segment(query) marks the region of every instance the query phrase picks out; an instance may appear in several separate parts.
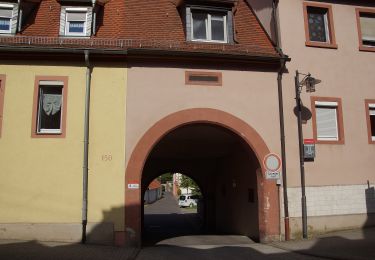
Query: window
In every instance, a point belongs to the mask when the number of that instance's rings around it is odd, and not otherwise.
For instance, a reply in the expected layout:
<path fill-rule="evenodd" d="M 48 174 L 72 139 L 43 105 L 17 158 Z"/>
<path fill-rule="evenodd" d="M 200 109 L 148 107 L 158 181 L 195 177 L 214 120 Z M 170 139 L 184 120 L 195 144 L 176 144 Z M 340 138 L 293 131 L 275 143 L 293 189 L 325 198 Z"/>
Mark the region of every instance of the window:
<path fill-rule="evenodd" d="M 53 135 L 65 135 L 66 102 L 67 84 L 67 77 L 37 77 L 34 96 L 34 110 L 35 114 L 33 120 L 33 137 Z"/>
<path fill-rule="evenodd" d="M 306 32 L 306 46 L 322 47 L 337 48 L 335 40 L 333 21 L 332 9 L 330 5 L 326 5 L 314 3 L 304 3 L 305 32 Z"/>
<path fill-rule="evenodd" d="M 313 126 L 314 139 L 315 139 L 317 143 L 334 143 L 343 144 L 344 142 L 343 122 L 342 117 L 341 99 L 335 98 L 320 98 L 312 97 Z"/>
<path fill-rule="evenodd" d="M 359 38 L 359 42 L 360 50 L 375 51 L 375 9 L 362 9 L 356 8 L 357 20 L 358 32 Z"/>
<path fill-rule="evenodd" d="M 209 13 L 202 11 L 198 11 L 194 10 L 192 13 L 192 25 L 191 23 L 192 29 L 192 40 L 216 41 L 225 42 L 227 37 L 226 28 L 226 15 L 222 13 Z"/>
<path fill-rule="evenodd" d="M 368 130 L 368 140 L 370 144 L 375 144 L 375 100 L 365 100 L 366 113 Z"/>
<path fill-rule="evenodd" d="M 223 74 L 214 72 L 194 71 L 186 71 L 185 74 L 185 84 L 188 85 L 202 85 L 221 86 L 222 84 L 222 75 Z"/>
<path fill-rule="evenodd" d="M 92 8 L 75 8 L 71 7 L 71 8 L 66 7 L 66 8 L 63 7 L 61 11 L 60 26 L 60 35 L 71 36 L 91 36 L 91 28 L 92 12 Z"/>
<path fill-rule="evenodd" d="M 16 4 L 0 4 L 0 34 L 12 34 L 16 33 L 17 25 L 18 9 L 18 5 Z"/>
<path fill-rule="evenodd" d="M 0 75 L 0 136 L 1 138 L 2 130 L 2 126 L 3 112 L 4 100 L 5 84 L 5 75 Z"/>
<path fill-rule="evenodd" d="M 231 11 L 224 9 L 196 8 L 198 7 L 186 7 L 186 28 L 187 40 L 194 41 L 222 43 L 229 43 L 233 42 L 232 23 L 232 15 Z"/>

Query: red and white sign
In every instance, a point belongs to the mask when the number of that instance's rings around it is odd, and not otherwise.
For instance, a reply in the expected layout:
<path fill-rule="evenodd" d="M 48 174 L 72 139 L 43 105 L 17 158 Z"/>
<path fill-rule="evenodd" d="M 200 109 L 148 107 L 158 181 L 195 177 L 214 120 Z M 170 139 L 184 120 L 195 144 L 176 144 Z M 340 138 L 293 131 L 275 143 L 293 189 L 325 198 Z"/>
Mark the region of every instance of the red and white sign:
<path fill-rule="evenodd" d="M 313 139 L 304 139 L 304 144 L 315 144 L 315 140 Z"/>
<path fill-rule="evenodd" d="M 278 171 L 281 167 L 281 161 L 280 157 L 277 154 L 271 153 L 264 157 L 263 164 L 266 169 L 273 172 Z"/>

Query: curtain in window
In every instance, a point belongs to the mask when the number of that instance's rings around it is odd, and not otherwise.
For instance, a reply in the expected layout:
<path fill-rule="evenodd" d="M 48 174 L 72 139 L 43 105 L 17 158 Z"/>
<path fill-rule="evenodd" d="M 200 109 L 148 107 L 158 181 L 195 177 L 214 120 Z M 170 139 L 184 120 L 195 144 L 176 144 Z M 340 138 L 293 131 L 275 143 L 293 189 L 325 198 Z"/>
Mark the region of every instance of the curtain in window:
<path fill-rule="evenodd" d="M 195 12 L 195 13 L 192 14 L 193 22 L 193 38 L 196 39 L 207 39 L 207 33 L 206 29 L 207 25 L 206 26 L 207 20 L 207 15 L 208 14 Z"/>
<path fill-rule="evenodd" d="M 310 38 L 311 41 L 326 42 L 328 41 L 327 37 L 327 33 L 326 29 L 327 25 L 327 20 L 326 18 L 327 14 L 327 10 L 325 9 L 309 7 L 308 10 L 308 23 Z"/>
<path fill-rule="evenodd" d="M 362 39 L 364 40 L 375 41 L 375 16 L 371 17 L 370 16 L 366 17 L 367 16 L 361 16 L 360 18 L 360 22 L 362 35 Z"/>
<path fill-rule="evenodd" d="M 336 107 L 316 107 L 316 111 L 317 131 L 317 138 L 321 140 L 338 140 L 337 114 Z"/>
<path fill-rule="evenodd" d="M 46 115 L 51 116 L 55 115 L 57 113 L 61 110 L 62 98 L 62 96 L 58 94 L 45 94 L 44 92 L 42 102 L 43 109 Z"/>

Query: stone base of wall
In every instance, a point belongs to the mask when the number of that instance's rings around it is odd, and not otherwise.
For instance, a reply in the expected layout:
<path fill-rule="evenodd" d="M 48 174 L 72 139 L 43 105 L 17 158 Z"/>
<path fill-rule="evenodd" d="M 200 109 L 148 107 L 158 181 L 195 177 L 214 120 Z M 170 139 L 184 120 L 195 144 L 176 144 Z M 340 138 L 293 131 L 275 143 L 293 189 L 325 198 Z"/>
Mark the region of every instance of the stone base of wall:
<path fill-rule="evenodd" d="M 0 239 L 11 240 L 22 240 L 51 241 L 73 243 L 80 243 L 82 235 L 82 225 L 79 223 L 59 224 L 36 223 L 38 224 L 28 223 L 0 223 Z M 88 223 L 87 228 L 87 243 L 107 245 L 113 245 L 115 240 L 114 227 L 113 223 Z"/>
<path fill-rule="evenodd" d="M 308 217 L 307 221 L 308 229 L 308 233 L 309 237 L 314 236 L 325 233 L 339 230 L 352 229 L 375 226 L 375 213 L 369 214 L 358 214 L 346 215 L 316 216 L 312 216 Z M 291 217 L 290 220 L 290 233 L 292 239 L 298 239 L 302 238 L 302 221 L 300 217 Z"/>

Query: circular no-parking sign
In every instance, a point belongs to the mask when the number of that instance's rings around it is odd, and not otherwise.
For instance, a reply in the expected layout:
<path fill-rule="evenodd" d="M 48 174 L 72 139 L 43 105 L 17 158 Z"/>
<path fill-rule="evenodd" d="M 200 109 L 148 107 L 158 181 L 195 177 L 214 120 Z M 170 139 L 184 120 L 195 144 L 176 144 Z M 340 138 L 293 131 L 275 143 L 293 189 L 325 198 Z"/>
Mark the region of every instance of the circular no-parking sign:
<path fill-rule="evenodd" d="M 281 161 L 280 157 L 277 154 L 271 153 L 267 155 L 264 158 L 263 162 L 265 169 L 271 172 L 275 172 L 279 170 L 281 166 Z"/>

